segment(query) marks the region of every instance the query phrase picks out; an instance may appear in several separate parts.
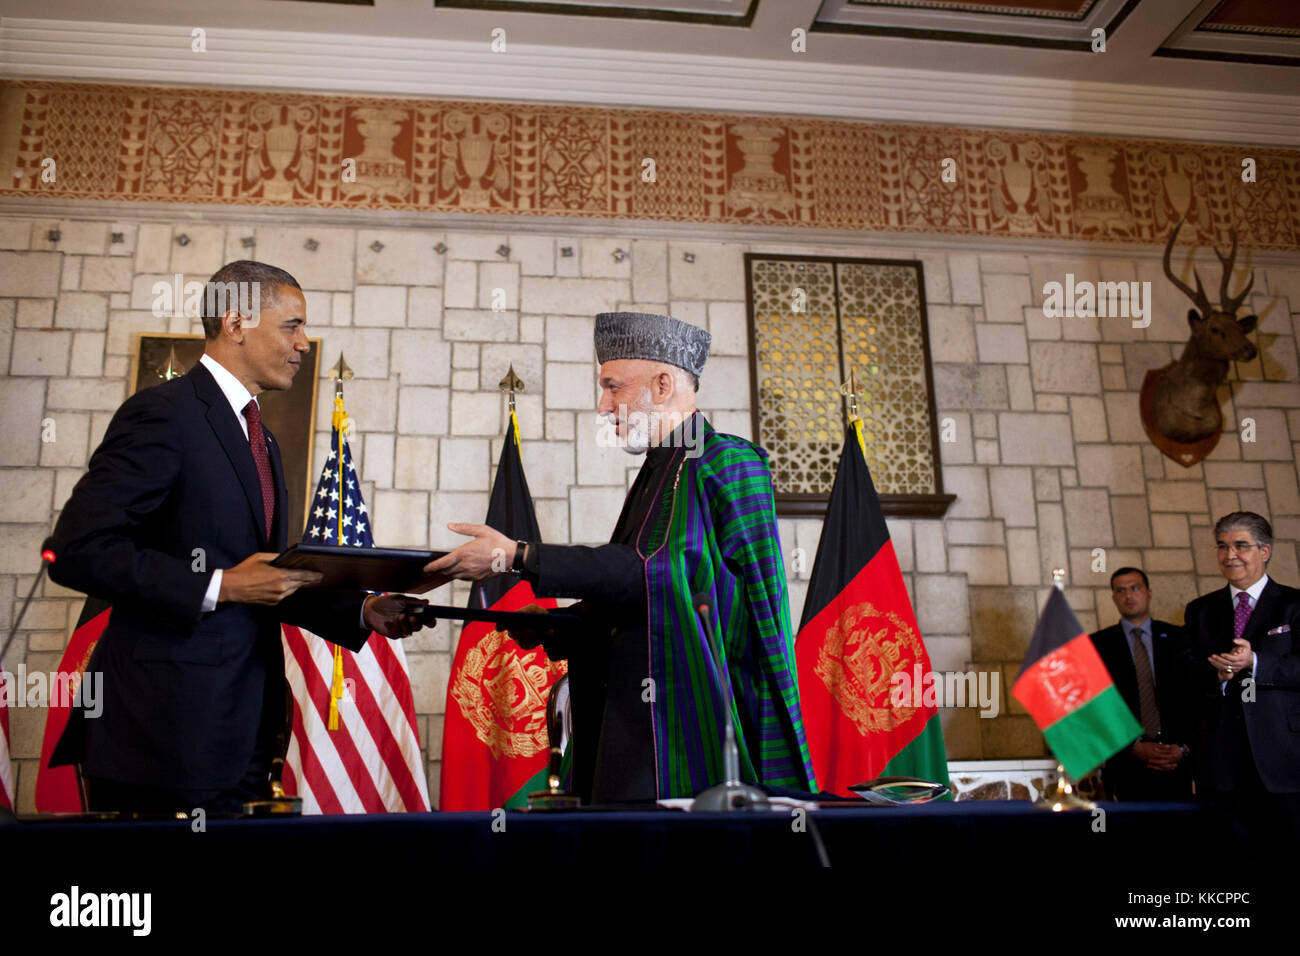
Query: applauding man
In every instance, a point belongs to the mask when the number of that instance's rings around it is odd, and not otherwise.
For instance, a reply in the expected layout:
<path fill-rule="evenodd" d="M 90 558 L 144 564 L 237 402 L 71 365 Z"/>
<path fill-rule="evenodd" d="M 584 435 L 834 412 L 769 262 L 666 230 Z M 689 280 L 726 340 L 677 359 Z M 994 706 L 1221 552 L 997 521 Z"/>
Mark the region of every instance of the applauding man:
<path fill-rule="evenodd" d="M 1228 586 L 1189 602 L 1184 620 L 1189 640 L 1199 660 L 1201 684 L 1204 689 L 1202 721 L 1208 759 L 1198 765 L 1198 788 L 1219 796 L 1238 811 L 1240 818 L 1266 832 L 1300 833 L 1300 591 L 1272 580 L 1266 572 L 1274 541 L 1269 521 L 1252 512 L 1237 512 L 1221 517 L 1215 528 L 1218 563 Z"/>

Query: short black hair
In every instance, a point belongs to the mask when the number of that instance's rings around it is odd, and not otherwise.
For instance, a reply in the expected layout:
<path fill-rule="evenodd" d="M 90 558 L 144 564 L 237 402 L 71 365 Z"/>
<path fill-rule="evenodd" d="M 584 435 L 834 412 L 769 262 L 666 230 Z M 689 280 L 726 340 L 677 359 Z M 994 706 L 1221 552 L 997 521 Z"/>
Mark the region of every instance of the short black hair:
<path fill-rule="evenodd" d="M 1149 590 L 1149 581 L 1145 572 L 1138 568 L 1127 566 L 1115 571 L 1111 576 L 1110 580 L 1112 591 L 1114 588 L 1114 581 L 1120 576 L 1136 573 L 1141 576 L 1144 587 Z"/>
<path fill-rule="evenodd" d="M 274 303 L 281 287 L 301 288 L 296 279 L 287 271 L 268 264 L 249 260 L 236 260 L 221 267 L 205 284 L 201 314 L 206 339 L 215 339 L 220 333 L 222 316 L 232 308 L 239 308 L 252 302 L 251 288 L 256 290 L 258 305 Z M 270 293 L 264 303 L 263 293 Z"/>

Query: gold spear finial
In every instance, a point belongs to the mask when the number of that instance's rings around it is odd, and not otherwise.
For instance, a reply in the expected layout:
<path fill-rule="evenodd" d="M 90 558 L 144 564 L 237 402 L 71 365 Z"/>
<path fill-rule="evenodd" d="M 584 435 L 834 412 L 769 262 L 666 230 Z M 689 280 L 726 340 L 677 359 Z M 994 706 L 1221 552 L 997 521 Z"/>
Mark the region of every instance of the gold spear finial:
<path fill-rule="evenodd" d="M 335 389 L 336 397 L 341 397 L 343 393 L 343 382 L 354 378 L 354 372 L 347 364 L 341 351 L 338 361 L 331 370 L 335 381 Z"/>
<path fill-rule="evenodd" d="M 1066 569 L 1057 567 L 1052 569 L 1053 586 L 1064 591 L 1064 582 L 1066 574 Z"/>
<path fill-rule="evenodd" d="M 857 384 L 854 368 L 850 368 L 848 380 L 840 386 L 839 390 L 841 394 L 849 397 L 850 418 L 855 419 L 859 417 L 858 406 L 858 396 L 865 393 L 865 388 Z"/>
<path fill-rule="evenodd" d="M 174 344 L 170 349 L 166 364 L 159 372 L 159 378 L 165 381 L 169 381 L 184 374 L 186 370 L 177 359 Z"/>
<path fill-rule="evenodd" d="M 516 409 L 516 392 L 524 390 L 525 384 L 517 375 L 511 362 L 505 377 L 499 383 L 499 390 L 508 391 L 508 404 L 509 412 L 514 413 Z"/>

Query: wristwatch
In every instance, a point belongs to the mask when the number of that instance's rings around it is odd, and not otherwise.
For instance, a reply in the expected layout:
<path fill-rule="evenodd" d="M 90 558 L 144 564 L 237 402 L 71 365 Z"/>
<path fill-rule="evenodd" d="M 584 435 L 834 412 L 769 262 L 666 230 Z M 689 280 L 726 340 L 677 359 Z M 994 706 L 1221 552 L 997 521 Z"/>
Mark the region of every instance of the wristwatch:
<path fill-rule="evenodd" d="M 516 549 L 510 570 L 515 573 L 522 573 L 524 570 L 523 560 L 527 545 L 527 542 L 519 539 L 516 543 Z"/>

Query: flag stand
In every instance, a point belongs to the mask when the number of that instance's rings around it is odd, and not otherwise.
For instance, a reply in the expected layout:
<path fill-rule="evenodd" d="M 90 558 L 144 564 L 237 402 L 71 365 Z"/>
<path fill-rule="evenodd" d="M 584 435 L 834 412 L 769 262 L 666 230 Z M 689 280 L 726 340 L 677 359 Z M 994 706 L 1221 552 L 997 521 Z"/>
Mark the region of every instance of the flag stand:
<path fill-rule="evenodd" d="M 1055 788 L 1045 791 L 1033 805 L 1037 809 L 1042 809 L 1058 812 L 1069 810 L 1090 810 L 1096 808 L 1096 803 L 1077 794 L 1075 783 L 1059 762 L 1057 768 L 1057 779 Z"/>
<path fill-rule="evenodd" d="M 1058 762 L 1056 783 L 1054 789 L 1045 789 L 1042 795 L 1032 804 L 1036 809 L 1049 810 L 1053 812 L 1061 812 L 1069 810 L 1091 810 L 1096 808 L 1096 803 L 1083 797 L 1076 792 L 1077 786 L 1062 764 Z M 1054 568 L 1052 572 L 1053 586 L 1063 591 L 1065 572 L 1064 568 Z"/>

